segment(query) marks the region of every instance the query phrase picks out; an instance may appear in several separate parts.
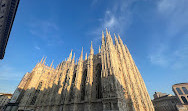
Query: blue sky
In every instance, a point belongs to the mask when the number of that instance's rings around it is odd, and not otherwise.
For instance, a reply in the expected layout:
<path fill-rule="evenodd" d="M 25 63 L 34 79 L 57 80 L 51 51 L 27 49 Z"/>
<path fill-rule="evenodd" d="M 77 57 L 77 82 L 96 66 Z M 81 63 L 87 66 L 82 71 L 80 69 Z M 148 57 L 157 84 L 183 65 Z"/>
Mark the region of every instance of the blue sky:
<path fill-rule="evenodd" d="M 127 45 L 139 69 L 146 84 L 150 97 L 156 91 L 173 94 L 172 89 L 173 84 L 184 82 L 188 82 L 187 76 L 188 74 L 188 28 L 188 13 L 187 0 L 78 0 L 54 0 L 53 2 L 50 0 L 34 0 L 30 1 L 26 0 L 21 0 L 13 26 L 7 47 L 5 57 L 0 63 L 0 92 L 4 92 L 13 93 L 20 80 L 26 72 L 30 72 L 43 56 L 47 56 L 47 64 L 50 64 L 54 60 L 55 67 L 63 60 L 68 57 L 71 50 L 76 53 L 76 57 L 79 58 L 82 47 L 84 48 L 84 53 L 89 53 L 90 45 L 90 41 L 93 41 L 94 51 L 98 54 L 98 48 L 101 42 L 101 32 L 107 27 L 111 34 L 115 33 L 120 35 L 122 39 Z"/>

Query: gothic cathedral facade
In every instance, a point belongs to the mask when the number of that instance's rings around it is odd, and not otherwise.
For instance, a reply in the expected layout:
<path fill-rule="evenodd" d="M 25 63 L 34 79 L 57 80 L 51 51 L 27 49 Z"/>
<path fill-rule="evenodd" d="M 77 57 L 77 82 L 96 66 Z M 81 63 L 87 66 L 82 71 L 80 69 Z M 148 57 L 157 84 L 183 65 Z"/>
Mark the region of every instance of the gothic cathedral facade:
<path fill-rule="evenodd" d="M 78 62 L 75 62 L 75 55 L 72 55 L 72 50 L 67 60 L 64 61 L 57 66 L 57 68 L 53 68 L 52 65 L 50 66 L 45 65 L 45 59 L 42 59 L 34 68 L 31 73 L 27 73 L 27 78 L 24 79 L 24 84 L 22 81 L 22 86 L 20 90 L 23 90 L 19 103 L 18 107 L 18 111 L 28 110 L 41 111 L 154 111 L 153 105 L 150 98 L 148 93 L 144 82 L 139 71 L 136 66 L 130 53 L 126 45 L 124 45 L 119 35 L 118 34 L 118 38 L 114 35 L 115 41 L 115 45 L 110 34 L 107 30 L 105 37 L 102 32 L 102 44 L 99 48 L 99 53 L 94 55 L 94 50 L 91 43 L 90 54 L 83 59 L 83 48 Z"/>

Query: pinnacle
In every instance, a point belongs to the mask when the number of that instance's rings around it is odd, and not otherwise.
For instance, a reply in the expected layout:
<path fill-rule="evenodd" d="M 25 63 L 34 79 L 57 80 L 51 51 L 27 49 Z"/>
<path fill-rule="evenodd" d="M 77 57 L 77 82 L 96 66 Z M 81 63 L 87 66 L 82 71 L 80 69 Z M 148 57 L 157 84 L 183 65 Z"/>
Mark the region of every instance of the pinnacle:
<path fill-rule="evenodd" d="M 72 60 L 73 64 L 75 61 L 75 52 Z"/>
<path fill-rule="evenodd" d="M 67 60 L 67 61 L 71 61 L 72 57 L 72 49 L 68 59 Z"/>
<path fill-rule="evenodd" d="M 83 59 L 83 48 L 82 46 L 81 56 L 80 54 L 80 59 Z"/>
<path fill-rule="evenodd" d="M 52 59 L 52 62 L 50 66 L 50 69 L 52 67 L 54 59 L 53 61 Z"/>
<path fill-rule="evenodd" d="M 40 62 L 41 64 L 43 62 L 44 56 L 43 57 Z"/>
<path fill-rule="evenodd" d="M 106 35 L 108 35 L 108 31 L 106 27 Z"/>
<path fill-rule="evenodd" d="M 91 49 L 93 49 L 92 42 L 91 40 Z"/>
<path fill-rule="evenodd" d="M 87 59 L 87 54 L 86 52 L 85 59 L 86 61 Z"/>
<path fill-rule="evenodd" d="M 118 41 L 121 43 L 123 43 L 119 35 L 118 33 Z"/>
<path fill-rule="evenodd" d="M 115 34 L 114 32 L 114 34 L 115 44 L 118 44 L 118 40 Z"/>
<path fill-rule="evenodd" d="M 42 64 L 45 64 L 46 58 L 48 57 L 45 57 L 44 62 L 43 60 Z"/>

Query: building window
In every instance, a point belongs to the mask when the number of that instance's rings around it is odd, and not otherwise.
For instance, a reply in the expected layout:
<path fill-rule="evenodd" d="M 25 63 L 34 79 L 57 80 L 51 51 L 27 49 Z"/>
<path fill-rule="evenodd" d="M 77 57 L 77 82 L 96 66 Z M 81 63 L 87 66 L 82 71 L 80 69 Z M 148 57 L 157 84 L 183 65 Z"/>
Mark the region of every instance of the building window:
<path fill-rule="evenodd" d="M 180 88 L 176 88 L 176 89 L 179 94 L 179 95 L 183 95 L 182 90 L 181 92 Z"/>
<path fill-rule="evenodd" d="M 40 90 L 42 86 L 42 82 L 40 82 L 37 88 L 37 90 Z"/>
<path fill-rule="evenodd" d="M 188 103 L 187 99 L 183 96 L 181 96 L 181 98 L 185 104 Z"/>
<path fill-rule="evenodd" d="M 65 97 L 64 97 L 64 91 L 66 91 L 67 77 L 69 75 L 66 73 L 64 81 L 62 83 L 63 84 L 62 90 L 59 90 L 59 93 L 61 93 L 61 97 L 63 102 Z M 60 92 L 61 91 L 61 92 Z"/>
<path fill-rule="evenodd" d="M 97 64 L 96 69 L 97 72 L 96 77 L 96 98 L 98 99 L 102 98 L 102 93 L 101 89 L 102 91 L 101 80 L 101 74 L 102 66 L 99 62 L 99 64 Z"/>
<path fill-rule="evenodd" d="M 76 71 L 73 76 L 72 83 L 73 84 L 74 84 L 76 76 Z"/>
<path fill-rule="evenodd" d="M 186 87 L 182 87 L 183 90 L 185 94 L 188 94 L 188 89 L 187 91 Z"/>
<path fill-rule="evenodd" d="M 36 101 L 37 97 L 38 96 L 33 96 L 32 100 L 31 101 L 30 105 L 34 105 Z"/>
<path fill-rule="evenodd" d="M 74 98 L 73 89 L 75 81 L 76 76 L 76 72 L 75 72 L 72 79 L 72 82 L 70 90 L 70 95 L 69 102 Z"/>
<path fill-rule="evenodd" d="M 87 69 L 85 69 L 82 77 L 82 82 L 81 86 L 82 84 L 81 93 L 81 100 L 84 100 L 85 98 L 85 87 L 87 74 Z"/>
<path fill-rule="evenodd" d="M 38 95 L 40 91 L 42 86 L 42 82 L 40 82 L 38 86 L 36 91 L 35 92 L 30 104 L 30 105 L 34 105 L 36 101 Z"/>

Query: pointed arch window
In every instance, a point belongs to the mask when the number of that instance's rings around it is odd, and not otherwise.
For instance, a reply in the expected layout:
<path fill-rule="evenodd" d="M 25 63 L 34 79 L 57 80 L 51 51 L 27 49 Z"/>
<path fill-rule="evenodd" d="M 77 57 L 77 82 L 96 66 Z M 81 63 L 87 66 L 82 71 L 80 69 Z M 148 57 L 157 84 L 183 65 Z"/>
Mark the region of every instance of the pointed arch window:
<path fill-rule="evenodd" d="M 76 76 L 76 71 L 73 76 L 72 83 L 73 84 L 74 84 Z"/>
<path fill-rule="evenodd" d="M 97 73 L 96 74 L 96 98 L 98 99 L 102 98 L 102 91 L 101 78 L 101 74 L 102 66 L 100 62 L 98 65 L 97 63 L 96 69 Z"/>
<path fill-rule="evenodd" d="M 76 71 L 73 76 L 72 82 L 70 90 L 70 95 L 69 102 L 74 98 L 73 89 L 75 81 L 76 75 Z"/>
<path fill-rule="evenodd" d="M 87 73 L 87 69 L 85 69 L 82 77 L 82 82 L 81 86 L 82 84 L 81 93 L 81 100 L 84 100 L 85 98 L 85 89 L 86 81 Z"/>
<path fill-rule="evenodd" d="M 41 91 L 40 90 L 42 86 L 42 82 L 40 82 L 37 88 L 37 91 Z"/>
<path fill-rule="evenodd" d="M 37 98 L 42 86 L 42 82 L 40 82 L 37 88 L 31 101 L 30 105 L 34 105 L 35 103 Z"/>

